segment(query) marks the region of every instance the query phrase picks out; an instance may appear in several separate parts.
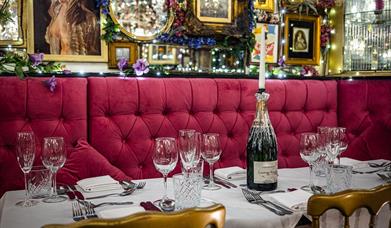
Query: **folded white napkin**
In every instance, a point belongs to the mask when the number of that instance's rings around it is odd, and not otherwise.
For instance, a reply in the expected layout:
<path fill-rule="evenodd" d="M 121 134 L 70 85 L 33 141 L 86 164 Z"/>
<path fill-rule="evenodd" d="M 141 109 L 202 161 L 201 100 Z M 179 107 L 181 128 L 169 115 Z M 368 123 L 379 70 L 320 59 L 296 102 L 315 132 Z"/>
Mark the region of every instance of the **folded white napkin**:
<path fill-rule="evenodd" d="M 299 189 L 291 192 L 270 194 L 269 196 L 283 205 L 293 209 L 299 209 L 306 208 L 306 206 L 308 199 L 313 195 L 310 193 Z"/>
<path fill-rule="evenodd" d="M 109 219 L 116 218 L 124 217 L 138 212 L 142 212 L 145 211 L 143 207 L 139 206 L 131 206 L 129 207 L 120 208 L 110 209 L 104 210 L 97 212 L 98 217 L 101 218 Z"/>
<path fill-rule="evenodd" d="M 217 169 L 214 171 L 214 175 L 221 178 L 232 180 L 238 179 L 242 179 L 246 178 L 246 170 L 240 167 L 236 166 L 232 167 L 230 167 Z"/>
<path fill-rule="evenodd" d="M 370 163 L 375 164 L 379 164 L 390 161 L 383 159 L 372 160 L 368 161 L 361 161 L 348 158 L 341 158 L 341 164 L 344 165 L 349 165 L 353 166 L 353 170 L 359 172 L 370 172 L 379 170 L 382 167 L 372 167 L 368 164 Z"/>
<path fill-rule="evenodd" d="M 86 192 L 93 192 L 102 191 L 113 190 L 122 189 L 121 185 L 115 180 L 111 177 L 107 175 L 103 176 L 88 178 L 81 180 L 78 181 L 77 184 L 79 186 Z"/>

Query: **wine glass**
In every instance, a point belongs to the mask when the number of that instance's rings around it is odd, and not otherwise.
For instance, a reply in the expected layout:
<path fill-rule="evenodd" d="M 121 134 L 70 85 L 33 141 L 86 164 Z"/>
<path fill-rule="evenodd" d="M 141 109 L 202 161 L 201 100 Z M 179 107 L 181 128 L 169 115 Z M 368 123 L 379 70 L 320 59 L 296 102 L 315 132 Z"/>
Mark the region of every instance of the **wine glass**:
<path fill-rule="evenodd" d="M 178 143 L 178 148 L 182 166 L 183 167 L 186 174 L 189 174 L 190 171 L 196 161 L 196 145 L 197 147 L 196 140 L 196 131 L 191 129 L 182 129 L 184 130 L 179 130 Z"/>
<path fill-rule="evenodd" d="M 213 164 L 220 159 L 221 152 L 219 134 L 215 133 L 208 133 L 203 135 L 203 146 L 202 155 L 203 159 L 207 161 L 209 165 L 210 169 L 209 183 L 203 187 L 203 189 L 210 190 L 217 190 L 222 188 L 214 183 L 213 174 Z"/>
<path fill-rule="evenodd" d="M 66 152 L 64 146 L 64 141 L 63 137 L 45 137 L 43 141 L 42 162 L 45 167 L 50 170 L 52 178 L 52 190 L 50 196 L 44 199 L 43 198 L 43 202 L 50 203 L 55 203 L 65 201 L 67 198 L 63 196 L 59 196 L 57 193 L 56 176 L 57 171 L 65 164 L 66 158 Z"/>
<path fill-rule="evenodd" d="M 312 181 L 313 173 L 313 166 L 320 157 L 321 154 L 319 150 L 320 139 L 320 135 L 317 133 L 302 133 L 300 139 L 300 155 L 303 160 L 308 163 L 310 172 L 309 185 L 307 185 L 300 188 L 307 191 L 312 191 L 313 187 L 313 179 Z"/>
<path fill-rule="evenodd" d="M 329 164 L 333 164 L 335 159 L 336 159 L 340 152 L 339 147 L 340 147 L 339 132 L 338 128 L 334 127 L 318 127 L 318 133 L 325 139 L 326 147 L 327 159 L 329 163 Z"/>
<path fill-rule="evenodd" d="M 34 200 L 31 200 L 30 197 L 28 190 L 27 183 L 27 174 L 31 171 L 33 164 L 35 156 L 35 138 L 33 132 L 18 132 L 17 135 L 16 156 L 19 165 L 24 174 L 25 190 L 25 199 L 22 201 L 16 203 L 17 206 L 24 207 L 30 207 L 36 205 L 38 202 Z"/>
<path fill-rule="evenodd" d="M 338 163 L 339 166 L 340 164 L 340 155 L 347 149 L 348 145 L 348 140 L 346 132 L 346 128 L 342 127 L 338 127 L 337 130 L 338 130 L 339 146 Z"/>
<path fill-rule="evenodd" d="M 164 194 L 162 199 L 156 201 L 153 203 L 158 203 L 161 208 L 166 211 L 173 211 L 175 204 L 175 200 L 167 198 L 167 176 L 175 167 L 177 163 L 178 159 L 178 154 L 177 149 L 176 142 L 174 138 L 167 137 L 155 138 L 155 143 L 154 152 L 152 157 L 155 168 L 163 175 L 164 179 Z"/>

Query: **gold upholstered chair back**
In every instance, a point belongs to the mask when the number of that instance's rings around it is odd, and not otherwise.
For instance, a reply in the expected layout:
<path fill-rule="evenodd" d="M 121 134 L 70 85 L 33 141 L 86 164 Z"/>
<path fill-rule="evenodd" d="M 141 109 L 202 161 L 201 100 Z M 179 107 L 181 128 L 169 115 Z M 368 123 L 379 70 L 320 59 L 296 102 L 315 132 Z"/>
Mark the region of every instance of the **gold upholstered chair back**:
<path fill-rule="evenodd" d="M 371 216 L 369 226 L 370 228 L 374 227 L 375 217 L 378 212 L 382 206 L 388 203 L 391 210 L 391 184 L 386 184 L 370 190 L 349 190 L 338 193 L 331 195 L 315 195 L 311 196 L 308 202 L 307 210 L 309 215 L 313 217 L 312 226 L 314 228 L 320 227 L 319 220 L 321 215 L 329 209 L 336 209 L 340 211 L 345 218 L 344 227 L 349 228 L 349 218 L 357 208 L 367 208 Z M 391 228 L 391 220 L 389 226 Z"/>
<path fill-rule="evenodd" d="M 205 208 L 194 208 L 172 213 L 152 212 L 141 212 L 126 217 L 115 219 L 89 219 L 65 225 L 53 224 L 43 226 L 43 228 L 85 228 L 106 227 L 125 228 L 129 227 L 146 228 L 198 228 L 203 228 L 209 225 L 212 227 L 223 228 L 225 221 L 225 217 L 226 211 L 224 205 L 218 204 L 213 206 Z"/>

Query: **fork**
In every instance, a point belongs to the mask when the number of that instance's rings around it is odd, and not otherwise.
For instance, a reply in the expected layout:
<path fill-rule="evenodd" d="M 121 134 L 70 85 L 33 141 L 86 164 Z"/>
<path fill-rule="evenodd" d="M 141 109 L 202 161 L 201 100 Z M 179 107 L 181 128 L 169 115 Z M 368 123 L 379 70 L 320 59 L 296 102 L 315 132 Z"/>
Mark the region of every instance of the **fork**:
<path fill-rule="evenodd" d="M 85 206 L 84 209 L 85 207 L 86 217 L 89 218 L 95 218 L 99 217 L 97 216 L 92 203 L 86 202 L 88 203 L 83 206 Z"/>
<path fill-rule="evenodd" d="M 242 189 L 243 194 L 246 199 L 249 203 L 254 204 L 261 205 L 269 210 L 274 213 L 280 216 L 286 215 L 286 213 L 271 206 L 264 201 L 259 201 L 255 200 L 255 198 L 251 195 L 249 191 L 245 189 Z"/>
<path fill-rule="evenodd" d="M 73 202 L 72 205 L 72 217 L 74 221 L 79 221 L 85 219 L 84 215 L 82 211 L 79 203 L 77 202 Z"/>
<path fill-rule="evenodd" d="M 121 181 L 119 182 L 125 190 L 132 189 L 132 188 L 141 189 L 145 187 L 146 183 L 146 181 L 142 181 L 137 184 L 132 182 L 125 181 Z"/>
<path fill-rule="evenodd" d="M 88 200 L 89 200 L 102 198 L 110 196 L 127 196 L 132 194 L 136 189 L 137 188 L 130 188 L 132 189 L 128 189 L 120 193 L 112 193 L 96 196 L 90 197 L 84 198 Z"/>
<path fill-rule="evenodd" d="M 248 192 L 253 196 L 256 201 L 268 203 L 272 205 L 276 208 L 280 210 L 285 212 L 287 214 L 292 214 L 293 212 L 293 211 L 289 209 L 284 206 L 281 206 L 276 203 L 275 203 L 271 201 L 264 200 L 259 194 L 254 193 L 250 191 Z"/>

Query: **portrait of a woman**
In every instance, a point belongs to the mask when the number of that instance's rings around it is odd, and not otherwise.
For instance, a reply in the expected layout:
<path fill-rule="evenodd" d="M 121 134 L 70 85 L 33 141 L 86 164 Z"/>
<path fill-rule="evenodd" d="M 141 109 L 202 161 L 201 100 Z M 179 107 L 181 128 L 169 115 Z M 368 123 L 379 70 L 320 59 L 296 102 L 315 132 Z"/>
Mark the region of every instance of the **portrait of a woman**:
<path fill-rule="evenodd" d="M 47 14 L 51 17 L 49 25 L 46 28 L 45 40 L 50 48 L 50 54 L 67 55 L 100 55 L 100 28 L 96 14 L 89 9 L 88 0 L 52 0 Z"/>
<path fill-rule="evenodd" d="M 293 51 L 298 52 L 307 52 L 308 50 L 308 48 L 306 36 L 303 30 L 298 30 L 294 33 L 293 50 Z"/>

